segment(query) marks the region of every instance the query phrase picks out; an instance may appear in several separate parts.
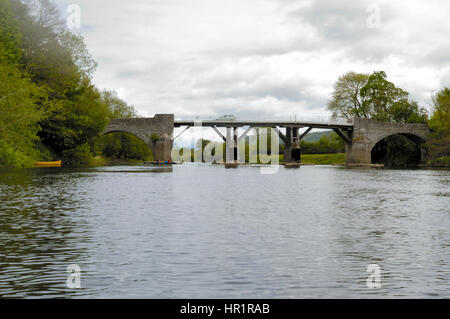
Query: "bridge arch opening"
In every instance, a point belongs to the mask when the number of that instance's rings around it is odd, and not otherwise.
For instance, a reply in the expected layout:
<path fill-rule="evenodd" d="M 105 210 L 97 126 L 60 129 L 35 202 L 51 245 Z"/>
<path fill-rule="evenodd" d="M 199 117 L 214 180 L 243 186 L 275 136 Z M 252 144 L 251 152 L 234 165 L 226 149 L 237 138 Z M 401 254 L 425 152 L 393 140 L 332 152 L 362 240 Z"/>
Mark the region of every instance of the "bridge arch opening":
<path fill-rule="evenodd" d="M 385 167 L 391 168 L 414 167 L 423 162 L 425 156 L 422 144 L 426 141 L 417 135 L 405 133 L 399 133 L 397 134 L 393 134 L 382 138 L 372 147 L 371 154 L 371 162 L 374 164 L 384 164 Z"/>
<path fill-rule="evenodd" d="M 125 131 L 115 130 L 103 133 L 99 140 L 98 145 L 102 151 L 102 154 L 106 157 L 114 159 L 122 159 L 149 160 L 153 160 L 153 153 L 150 147 L 142 138 L 135 134 Z"/>

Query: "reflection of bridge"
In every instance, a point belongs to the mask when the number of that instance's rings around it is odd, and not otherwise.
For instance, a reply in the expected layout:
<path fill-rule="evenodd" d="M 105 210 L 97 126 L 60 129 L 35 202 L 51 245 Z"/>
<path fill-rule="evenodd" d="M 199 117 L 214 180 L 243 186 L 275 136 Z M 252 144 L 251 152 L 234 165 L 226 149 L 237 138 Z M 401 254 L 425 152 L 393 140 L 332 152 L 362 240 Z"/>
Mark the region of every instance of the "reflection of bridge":
<path fill-rule="evenodd" d="M 152 118 L 119 119 L 111 121 L 103 134 L 114 132 L 125 132 L 135 135 L 146 143 L 152 151 L 156 160 L 166 161 L 171 159 L 171 152 L 174 140 L 191 127 L 212 127 L 226 144 L 226 161 L 235 161 L 238 157 L 237 144 L 249 133 L 252 128 L 273 128 L 285 145 L 284 157 L 286 162 L 301 162 L 301 155 L 300 142 L 313 128 L 334 130 L 346 143 L 346 157 L 347 164 L 371 164 L 371 151 L 378 142 L 387 137 L 399 134 L 407 137 L 420 146 L 422 153 L 422 162 L 425 158 L 425 152 L 422 146 L 426 139 L 429 132 L 428 126 L 421 124 L 384 123 L 362 118 L 348 119 L 325 120 L 321 118 L 313 118 L 309 119 L 293 116 L 275 119 L 256 119 L 251 120 L 237 119 L 179 119 L 175 120 L 173 114 L 159 114 Z M 174 127 L 186 127 L 179 135 L 173 138 Z M 222 134 L 218 128 L 226 127 L 226 135 Z M 242 127 L 247 128 L 240 136 L 238 130 Z M 307 128 L 304 132 L 299 133 L 301 128 Z"/>

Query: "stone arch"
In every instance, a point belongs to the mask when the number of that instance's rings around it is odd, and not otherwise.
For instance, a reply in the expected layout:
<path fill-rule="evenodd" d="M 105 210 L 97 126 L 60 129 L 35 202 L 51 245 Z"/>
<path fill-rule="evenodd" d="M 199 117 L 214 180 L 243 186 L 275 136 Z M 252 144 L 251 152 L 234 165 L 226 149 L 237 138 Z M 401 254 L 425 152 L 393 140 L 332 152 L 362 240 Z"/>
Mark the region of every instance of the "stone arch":
<path fill-rule="evenodd" d="M 121 129 L 123 130 L 117 129 L 113 129 L 115 130 L 106 130 L 101 133 L 101 135 L 105 135 L 115 133 L 127 133 L 132 135 L 136 137 L 142 141 L 146 144 L 148 145 L 148 142 L 145 137 L 141 136 L 135 132 L 129 131 L 131 130 L 127 130 Z"/>
<path fill-rule="evenodd" d="M 393 133 L 383 134 L 382 136 L 378 136 L 372 143 L 371 148 L 370 146 L 371 156 L 371 161 L 372 163 L 373 156 L 373 152 L 376 146 L 381 142 L 387 138 L 395 136 L 403 136 L 415 144 L 416 144 L 417 148 L 420 152 L 420 158 L 419 163 L 422 163 L 421 164 L 426 162 L 427 153 L 425 148 L 423 145 L 426 141 L 425 137 L 420 135 L 408 132 L 399 131 L 398 133 Z"/>
<path fill-rule="evenodd" d="M 107 134 L 115 132 L 125 132 L 133 135 L 144 141 L 150 149 L 156 161 L 171 161 L 171 152 L 173 143 L 172 138 L 174 126 L 174 116 L 171 114 L 158 114 L 153 118 L 143 118 L 119 119 L 111 120 L 107 127 L 105 129 L 102 134 Z"/>
<path fill-rule="evenodd" d="M 137 138 L 146 144 L 149 149 L 150 150 L 153 157 L 154 157 L 154 149 L 152 143 L 148 143 L 147 139 L 139 134 L 130 130 L 121 129 L 123 130 L 117 129 L 109 129 L 111 130 L 106 130 L 100 135 L 106 135 L 116 133 L 126 133 L 131 135 Z"/>
<path fill-rule="evenodd" d="M 374 138 L 372 142 L 373 143 L 372 147 L 384 139 L 390 137 L 390 136 L 401 135 L 406 137 L 416 144 L 422 144 L 426 142 L 426 137 L 421 134 L 417 134 L 413 132 L 397 131 L 399 132 L 387 132 L 389 133 L 379 135 Z"/>

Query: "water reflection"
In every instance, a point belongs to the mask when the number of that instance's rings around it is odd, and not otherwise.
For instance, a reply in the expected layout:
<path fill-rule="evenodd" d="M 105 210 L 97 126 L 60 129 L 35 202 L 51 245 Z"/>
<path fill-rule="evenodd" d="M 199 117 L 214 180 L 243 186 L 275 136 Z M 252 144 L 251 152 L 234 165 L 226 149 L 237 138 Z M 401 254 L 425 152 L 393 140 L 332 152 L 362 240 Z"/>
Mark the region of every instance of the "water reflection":
<path fill-rule="evenodd" d="M 350 170 L 333 167 L 303 167 L 297 170 L 280 169 L 275 175 L 261 175 L 258 167 L 245 166 L 235 170 L 225 170 L 222 166 L 187 164 L 173 167 L 151 166 L 119 166 L 85 169 L 0 170 L 0 297 L 131 297 L 227 298 L 374 297 L 449 297 L 450 264 L 450 245 L 448 203 L 450 175 L 449 171 L 377 170 Z M 367 266 L 374 263 L 382 267 L 382 288 L 374 290 L 366 287 Z M 82 269 L 82 290 L 67 289 L 67 266 L 74 263 Z"/>

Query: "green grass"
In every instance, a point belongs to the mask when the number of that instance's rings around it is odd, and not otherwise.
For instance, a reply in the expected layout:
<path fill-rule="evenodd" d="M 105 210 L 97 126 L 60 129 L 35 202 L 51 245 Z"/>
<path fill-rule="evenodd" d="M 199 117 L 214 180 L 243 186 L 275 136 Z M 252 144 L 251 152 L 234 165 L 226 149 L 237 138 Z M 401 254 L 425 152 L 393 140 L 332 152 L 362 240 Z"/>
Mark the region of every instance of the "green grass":
<path fill-rule="evenodd" d="M 303 154 L 301 155 L 301 159 L 302 163 L 306 164 L 327 165 L 336 165 L 345 164 L 345 162 L 346 158 L 344 153 L 339 153 L 341 154 Z"/>
<path fill-rule="evenodd" d="M 444 157 L 440 157 L 433 160 L 428 161 L 427 164 L 429 166 L 446 167 L 450 167 L 450 157 L 446 156 L 442 156 Z"/>

